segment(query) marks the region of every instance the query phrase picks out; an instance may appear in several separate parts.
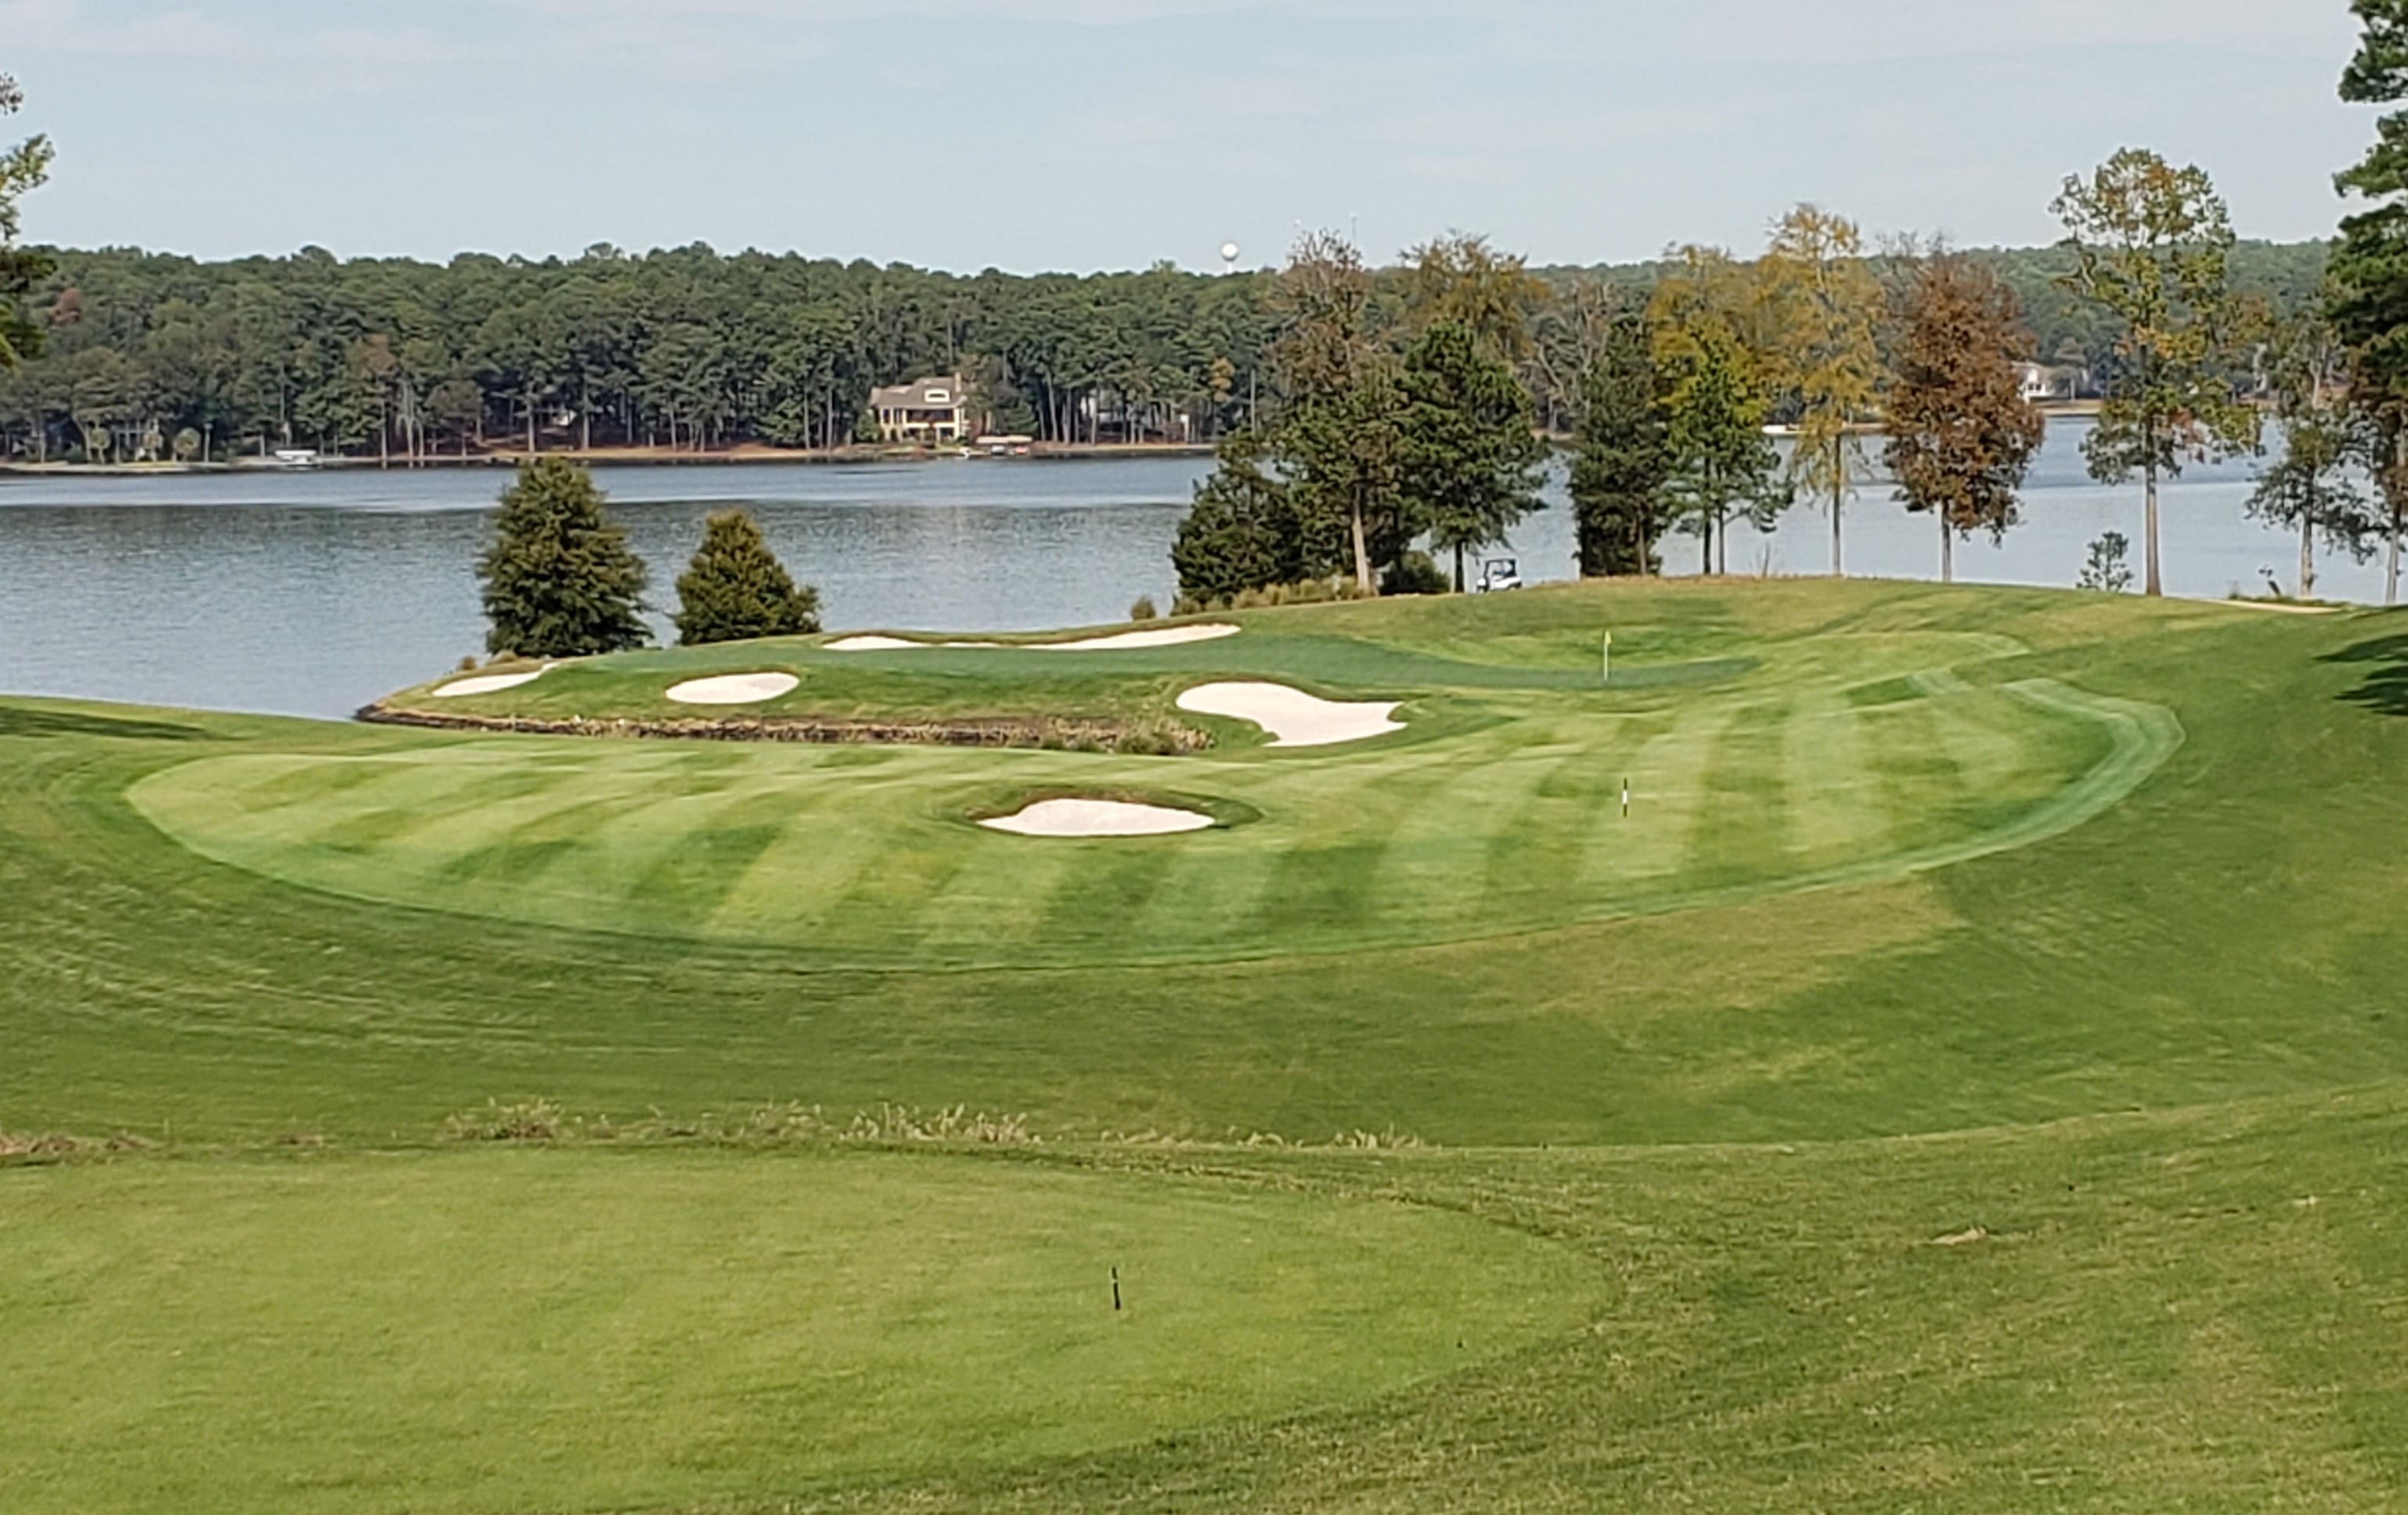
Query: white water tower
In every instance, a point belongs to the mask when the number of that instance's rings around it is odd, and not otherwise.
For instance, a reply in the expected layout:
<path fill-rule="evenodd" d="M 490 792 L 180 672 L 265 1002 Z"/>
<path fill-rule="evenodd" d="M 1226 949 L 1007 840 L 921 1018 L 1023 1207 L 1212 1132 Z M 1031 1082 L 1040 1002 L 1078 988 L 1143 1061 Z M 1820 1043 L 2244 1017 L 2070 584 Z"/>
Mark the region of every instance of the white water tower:
<path fill-rule="evenodd" d="M 1220 251 L 1224 265 L 1225 275 L 1232 274 L 1236 272 L 1240 252 L 1240 245 L 1233 241 L 1224 244 Z"/>

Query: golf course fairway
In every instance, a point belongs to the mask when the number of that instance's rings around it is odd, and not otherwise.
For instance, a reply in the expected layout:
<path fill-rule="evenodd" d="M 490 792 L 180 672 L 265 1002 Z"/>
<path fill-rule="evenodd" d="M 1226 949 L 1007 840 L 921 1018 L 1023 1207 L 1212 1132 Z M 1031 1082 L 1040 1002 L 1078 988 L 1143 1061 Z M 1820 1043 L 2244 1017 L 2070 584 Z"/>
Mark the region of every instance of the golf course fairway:
<path fill-rule="evenodd" d="M 2408 620 L 2103 596 L 1881 583 L 1621 584 L 1263 611 L 1086 650 L 781 641 L 571 661 L 461 696 L 402 690 L 359 725 L 0 698 L 0 1511 L 383 1514 L 1215 1511 L 2358 1511 L 2408 1508 Z M 1395 716 L 1354 740 L 1283 748 L 1261 723 L 1180 708 L 1192 688 L 1266 685 Z M 1166 807 L 1212 823 L 1168 836 L 1015 836 L 980 824 L 1055 800 Z"/>

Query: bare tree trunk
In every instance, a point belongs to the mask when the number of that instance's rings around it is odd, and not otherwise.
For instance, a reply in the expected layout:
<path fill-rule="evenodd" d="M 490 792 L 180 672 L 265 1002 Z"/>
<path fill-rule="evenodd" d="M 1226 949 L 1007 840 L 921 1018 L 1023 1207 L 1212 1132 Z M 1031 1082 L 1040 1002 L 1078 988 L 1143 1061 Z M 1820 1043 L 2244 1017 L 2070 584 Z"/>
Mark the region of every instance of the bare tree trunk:
<path fill-rule="evenodd" d="M 1465 550 L 1462 544 L 1458 543 L 1454 546 L 1454 587 L 1456 594 L 1466 593 L 1465 562 Z"/>
<path fill-rule="evenodd" d="M 2314 515 L 2303 516 L 2300 550 L 2300 568 L 2299 583 L 2299 596 L 2302 600 L 2314 598 L 2315 570 L 2314 541 Z"/>
<path fill-rule="evenodd" d="M 2386 564 L 2385 605 L 2391 607 L 2398 605 L 2402 547 L 2402 520 L 2400 506 L 2395 502 L 2392 508 Z"/>
<path fill-rule="evenodd" d="M 1945 508 L 1936 509 L 1934 512 L 1940 523 L 1941 547 L 1941 582 L 1944 584 L 1953 584 L 1953 547 L 1954 534 L 1950 528 Z"/>
<path fill-rule="evenodd" d="M 532 396 L 523 397 L 522 403 L 526 430 L 527 451 L 531 456 L 538 451 L 536 410 Z"/>
<path fill-rule="evenodd" d="M 1361 503 L 1357 498 L 1352 511 L 1351 528 L 1357 588 L 1365 596 L 1369 598 L 1374 588 L 1368 549 L 1367 528 Z"/>
<path fill-rule="evenodd" d="M 1842 514 L 1846 483 L 1844 440 L 1834 439 L 1832 458 L 1833 481 L 1830 512 L 1832 537 L 1832 575 L 1836 578 L 1844 577 L 1842 548 Z"/>
<path fill-rule="evenodd" d="M 2161 598 L 2163 591 L 2159 538 L 2159 496 L 2157 468 L 2153 461 L 2144 466 L 2145 484 L 2145 595 Z"/>

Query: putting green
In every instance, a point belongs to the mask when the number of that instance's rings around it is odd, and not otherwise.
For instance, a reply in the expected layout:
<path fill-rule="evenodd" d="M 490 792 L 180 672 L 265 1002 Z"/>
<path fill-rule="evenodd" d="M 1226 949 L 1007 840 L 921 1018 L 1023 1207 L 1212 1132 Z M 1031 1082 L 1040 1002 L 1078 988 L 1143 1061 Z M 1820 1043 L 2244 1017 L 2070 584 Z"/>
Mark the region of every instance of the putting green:
<path fill-rule="evenodd" d="M 0 1377 L 0 1482 L 10 1515 L 209 1510 L 494 1512 L 666 1505 L 853 1476 L 1013 1462 L 1140 1440 L 1181 1427 L 1354 1401 L 1475 1364 L 1572 1327 L 1600 1300 L 1604 1276 L 1574 1252 L 1444 1210 L 968 1160 L 839 1154 L 467 1150 L 431 1155 L 0 1173 L 0 1330 L 9 1371 Z M 1127 1308 L 1112 1310 L 1111 1268 L 1119 1268 Z"/>
<path fill-rule="evenodd" d="M 927 967 L 1204 960 L 1473 939 L 1899 875 L 2021 845 L 2074 827 L 2131 792 L 2181 742 L 2181 727 L 2163 710 L 2040 680 L 1978 687 L 1956 672 L 2015 648 L 2005 639 L 1906 632 L 1765 640 L 1752 649 L 1765 674 L 1685 687 L 1599 690 L 1566 660 L 1593 651 L 1539 643 L 1514 686 L 1406 690 L 1418 735 L 1293 756 L 1243 745 L 1183 759 L 1053 752 L 610 742 L 494 737 L 428 742 L 378 756 L 258 751 L 205 758 L 146 779 L 132 794 L 142 814 L 197 854 L 285 882 L 365 900 L 553 926 L 769 945 L 829 963 Z M 1038 796 L 1083 794 L 1197 802 L 1245 823 L 1172 839 L 1032 842 L 979 830 L 970 820 Z M 1469 665 L 1337 637 L 1258 641 L 1334 687 L 1355 663 L 1462 681 Z M 991 652 L 967 680 L 1006 705 L 1026 701 L 1062 658 Z M 1133 671 L 1085 693 L 1105 706 L 1140 703 L 1181 681 Z M 1175 654 L 1208 658 L 1243 638 Z"/>

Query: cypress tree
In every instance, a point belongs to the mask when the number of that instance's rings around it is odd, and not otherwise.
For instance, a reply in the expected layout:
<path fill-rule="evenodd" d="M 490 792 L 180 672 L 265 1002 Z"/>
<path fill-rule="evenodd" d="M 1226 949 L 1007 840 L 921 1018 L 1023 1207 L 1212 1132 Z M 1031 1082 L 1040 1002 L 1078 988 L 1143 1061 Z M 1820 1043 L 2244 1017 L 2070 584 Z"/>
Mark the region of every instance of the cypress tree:
<path fill-rule="evenodd" d="M 478 565 L 489 630 L 488 650 L 545 658 L 580 656 L 642 646 L 650 638 L 640 615 L 647 570 L 628 547 L 624 532 L 605 514 L 605 499 L 587 470 L 565 459 L 547 457 L 528 463 L 502 497 L 494 538 Z"/>
<path fill-rule="evenodd" d="M 798 588 L 766 541 L 755 519 L 743 510 L 715 512 L 706 519 L 703 539 L 688 568 L 676 581 L 681 608 L 674 619 L 681 644 L 693 645 L 813 633 L 820 629 L 818 590 L 807 585 Z"/>
<path fill-rule="evenodd" d="M 1655 574 L 1661 569 L 1656 548 L 1666 526 L 1666 494 L 1670 471 L 1663 383 L 1644 322 L 1633 313 L 1616 319 L 1599 359 L 1585 372 L 1570 486 L 1575 519 L 1580 571 L 1584 577 Z"/>

